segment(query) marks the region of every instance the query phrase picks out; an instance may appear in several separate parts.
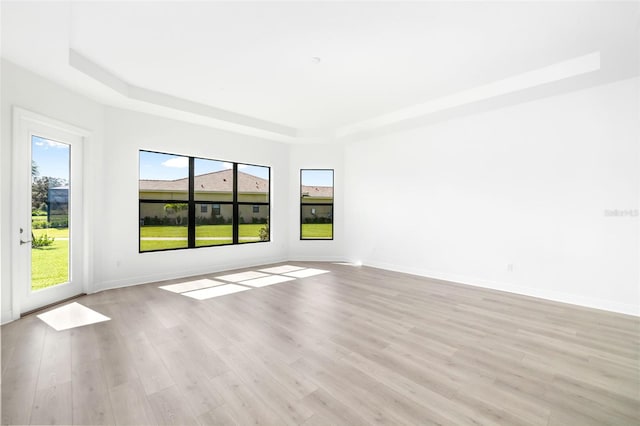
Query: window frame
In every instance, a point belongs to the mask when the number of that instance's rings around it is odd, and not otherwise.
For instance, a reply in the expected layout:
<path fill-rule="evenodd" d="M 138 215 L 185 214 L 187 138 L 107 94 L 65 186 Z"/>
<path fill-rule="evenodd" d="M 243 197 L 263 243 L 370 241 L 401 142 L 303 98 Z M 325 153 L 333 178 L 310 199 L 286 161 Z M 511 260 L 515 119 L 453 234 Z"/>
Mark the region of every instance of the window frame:
<path fill-rule="evenodd" d="M 234 174 L 234 223 L 238 223 L 237 227 L 234 226 L 234 244 L 239 244 L 241 245 L 268 242 L 271 240 L 271 223 L 270 219 L 271 211 L 271 170 L 270 166 L 263 166 L 249 163 L 239 162 L 234 164 L 234 170 L 237 170 Z M 237 188 L 238 183 L 237 176 L 238 165 L 261 167 L 266 167 L 268 171 L 269 190 L 267 200 L 266 202 L 254 201 L 239 201 L 238 198 L 239 192 Z M 240 225 L 240 213 L 239 215 L 240 206 L 247 206 L 260 205 L 267 206 L 269 215 L 267 219 L 268 240 L 264 241 L 259 240 L 253 241 L 240 241 L 239 233 Z"/>
<path fill-rule="evenodd" d="M 269 215 L 271 214 L 271 166 L 261 165 L 243 162 L 234 162 L 195 156 L 143 149 L 138 149 L 138 254 L 191 249 L 196 249 L 260 243 L 267 243 L 271 241 L 271 221 L 269 216 L 267 220 L 268 236 L 266 240 L 247 241 L 241 242 L 239 238 L 239 206 L 244 204 L 255 205 L 264 205 L 268 207 Z M 188 200 L 140 199 L 140 156 L 142 152 L 184 157 L 188 158 Z M 167 248 L 152 250 L 141 250 L 142 220 L 141 216 L 143 203 L 176 203 L 176 202 L 188 204 L 187 213 L 187 247 Z M 196 201 L 195 180 L 195 159 L 228 163 L 232 165 L 233 184 L 231 201 L 208 200 Z M 213 211 L 213 205 L 231 205 L 233 210 L 232 223 L 232 243 L 196 246 L 196 208 L 196 204 L 206 204 L 211 206 L 210 211 Z M 250 166 L 261 167 L 268 169 L 268 190 L 266 202 L 238 202 L 238 164 Z"/>
<path fill-rule="evenodd" d="M 321 168 L 307 168 L 305 169 L 300 169 L 299 189 L 300 191 L 299 197 L 300 201 L 300 218 L 299 237 L 300 241 L 333 241 L 335 237 L 335 169 Z M 331 203 L 302 203 L 304 195 L 302 188 L 303 188 L 303 183 L 302 179 L 304 171 L 330 171 L 332 179 L 332 199 Z M 303 209 L 305 206 L 314 208 L 321 207 L 331 206 L 331 238 L 319 238 L 303 237 L 302 227 L 304 223 L 303 213 Z"/>

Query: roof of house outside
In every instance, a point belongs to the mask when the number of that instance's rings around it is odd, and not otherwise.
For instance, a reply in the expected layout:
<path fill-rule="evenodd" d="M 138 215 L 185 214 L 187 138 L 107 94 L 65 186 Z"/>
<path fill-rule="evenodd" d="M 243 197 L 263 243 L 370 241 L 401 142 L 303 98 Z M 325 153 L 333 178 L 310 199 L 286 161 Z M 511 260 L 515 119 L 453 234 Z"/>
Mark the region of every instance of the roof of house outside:
<path fill-rule="evenodd" d="M 315 198 L 333 198 L 333 186 L 302 186 L 301 189 L 302 194 L 304 197 Z"/>
<path fill-rule="evenodd" d="M 233 186 L 233 171 L 230 169 L 195 176 L 195 192 L 232 192 Z M 188 191 L 188 178 L 174 180 L 139 180 L 139 191 Z M 244 193 L 267 193 L 269 189 L 269 181 L 265 179 L 242 172 L 238 170 L 238 191 Z"/>
<path fill-rule="evenodd" d="M 233 171 L 230 169 L 195 176 L 195 192 L 232 192 L 233 184 Z M 174 180 L 139 180 L 139 191 L 188 191 L 188 178 L 183 178 Z M 253 175 L 238 171 L 238 191 L 242 193 L 267 193 L 269 189 L 269 181 Z M 302 192 L 310 198 L 333 198 L 333 186 L 302 186 Z"/>

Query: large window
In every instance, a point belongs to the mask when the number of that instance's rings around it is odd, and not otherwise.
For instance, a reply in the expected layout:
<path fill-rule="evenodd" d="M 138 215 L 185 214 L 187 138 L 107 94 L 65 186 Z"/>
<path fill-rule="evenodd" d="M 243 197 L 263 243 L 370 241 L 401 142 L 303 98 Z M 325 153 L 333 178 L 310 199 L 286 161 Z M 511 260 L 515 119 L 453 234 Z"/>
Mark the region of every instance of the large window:
<path fill-rule="evenodd" d="M 313 169 L 302 169 L 301 174 L 300 199 L 301 199 L 300 221 L 301 225 L 300 238 L 303 240 L 329 240 L 333 239 L 334 185 L 334 171 L 325 169 L 321 170 Z"/>
<path fill-rule="evenodd" d="M 140 150 L 139 206 L 139 251 L 143 252 L 266 241 L 270 240 L 269 220 L 270 200 L 270 167 L 234 163 Z"/>

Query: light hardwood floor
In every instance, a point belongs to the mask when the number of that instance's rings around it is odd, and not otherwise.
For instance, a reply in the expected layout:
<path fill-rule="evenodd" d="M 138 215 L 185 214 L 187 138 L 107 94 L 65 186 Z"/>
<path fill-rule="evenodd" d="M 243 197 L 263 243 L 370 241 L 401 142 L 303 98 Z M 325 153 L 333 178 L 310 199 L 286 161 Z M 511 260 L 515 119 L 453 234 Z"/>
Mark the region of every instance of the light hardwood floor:
<path fill-rule="evenodd" d="M 637 318 L 370 268 L 320 263 L 289 263 L 330 270 L 325 274 L 202 301 L 158 289 L 164 282 L 102 292 L 75 300 L 112 318 L 107 322 L 57 332 L 32 315 L 2 327 L 2 423 L 7 424 L 232 424 L 315 425 L 416 424 L 640 425 L 639 364 L 640 322 Z"/>

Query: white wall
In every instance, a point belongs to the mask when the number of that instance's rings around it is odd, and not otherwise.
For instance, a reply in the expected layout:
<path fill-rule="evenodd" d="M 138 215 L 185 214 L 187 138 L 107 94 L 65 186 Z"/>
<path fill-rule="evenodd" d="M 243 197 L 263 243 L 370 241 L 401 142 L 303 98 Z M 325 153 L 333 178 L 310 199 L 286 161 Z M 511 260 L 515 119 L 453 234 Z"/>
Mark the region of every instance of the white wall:
<path fill-rule="evenodd" d="M 287 145 L 130 111 L 105 107 L 105 148 L 103 153 L 102 178 L 96 232 L 96 276 L 99 289 L 108 288 L 254 265 L 286 260 L 288 251 L 289 225 L 287 216 L 289 171 Z M 271 242 L 266 243 L 149 253 L 138 253 L 138 153 L 140 149 L 196 156 L 222 160 L 252 163 L 271 167 Z"/>
<path fill-rule="evenodd" d="M 11 281 L 12 265 L 10 237 L 16 230 L 11 228 L 11 180 L 12 158 L 12 106 L 18 106 L 76 126 L 91 130 L 93 134 L 85 146 L 84 152 L 90 171 L 100 156 L 103 128 L 103 107 L 100 105 L 37 76 L 4 60 L 1 63 L 1 106 L 0 179 L 1 241 L 1 277 L 1 323 L 8 321 L 13 315 L 11 308 Z M 85 186 L 89 191 L 93 182 L 90 176 Z"/>
<path fill-rule="evenodd" d="M 288 214 L 290 219 L 289 224 L 290 233 L 289 240 L 289 258 L 293 260 L 344 261 L 344 243 L 345 239 L 344 228 L 345 224 L 344 207 L 344 146 L 334 144 L 314 144 L 312 145 L 291 145 L 289 149 L 290 153 L 290 160 L 289 173 L 291 178 L 289 182 L 289 190 L 290 202 Z M 300 240 L 300 169 L 334 169 L 334 239 L 325 241 L 319 240 Z"/>
<path fill-rule="evenodd" d="M 639 79 L 635 78 L 435 124 L 429 126 L 348 144 L 345 154 L 347 258 L 380 267 L 627 313 L 639 314 L 639 217 L 605 217 L 605 209 L 635 210 L 639 208 L 640 178 L 638 112 Z"/>

